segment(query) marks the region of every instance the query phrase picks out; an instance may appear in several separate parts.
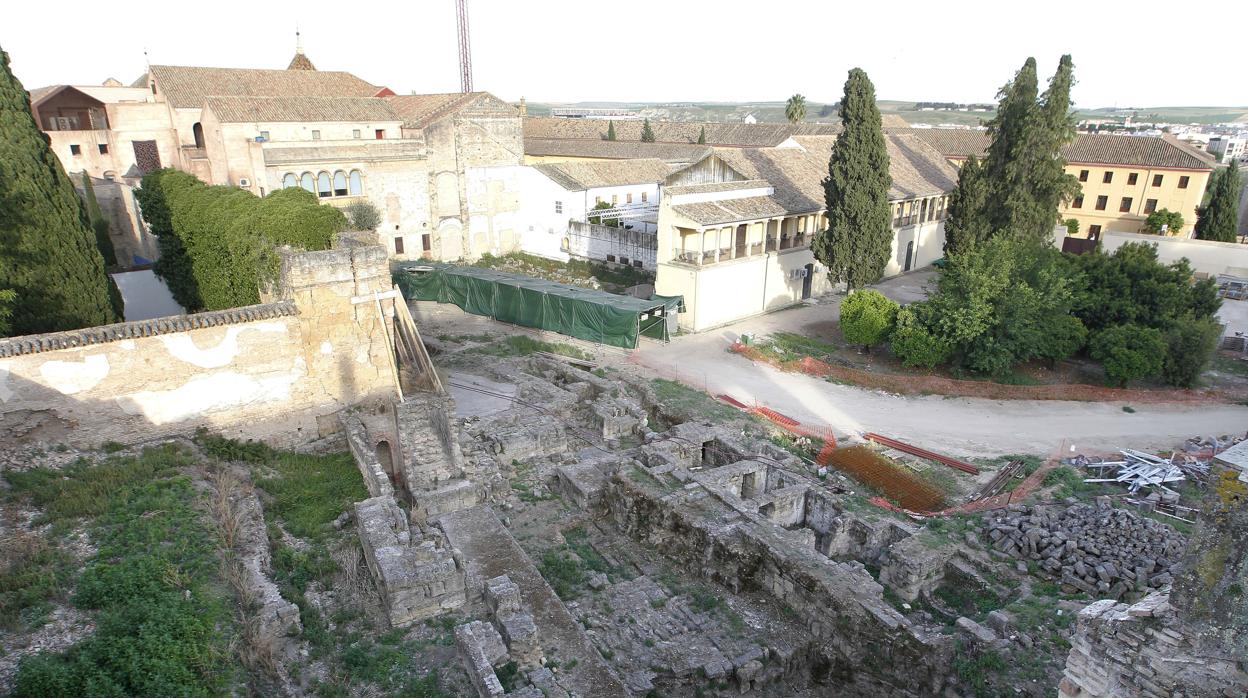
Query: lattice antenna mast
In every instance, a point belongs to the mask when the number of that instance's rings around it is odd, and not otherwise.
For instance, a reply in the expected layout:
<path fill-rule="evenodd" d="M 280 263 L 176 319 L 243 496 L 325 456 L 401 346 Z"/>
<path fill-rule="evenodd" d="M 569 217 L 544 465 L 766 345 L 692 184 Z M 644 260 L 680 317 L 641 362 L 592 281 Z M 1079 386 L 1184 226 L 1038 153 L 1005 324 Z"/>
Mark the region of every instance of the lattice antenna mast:
<path fill-rule="evenodd" d="M 471 51 L 468 16 L 466 4 L 466 0 L 456 0 L 458 33 L 460 82 L 462 93 L 469 93 L 473 91 L 472 78 Z"/>

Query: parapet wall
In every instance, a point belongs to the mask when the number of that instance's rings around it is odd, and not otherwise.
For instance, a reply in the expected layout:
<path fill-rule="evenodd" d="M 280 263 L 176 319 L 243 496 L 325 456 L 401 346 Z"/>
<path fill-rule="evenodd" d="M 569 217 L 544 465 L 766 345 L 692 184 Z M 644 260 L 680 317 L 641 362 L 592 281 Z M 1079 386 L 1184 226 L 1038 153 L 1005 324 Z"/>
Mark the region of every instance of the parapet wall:
<path fill-rule="evenodd" d="M 298 444 L 339 428 L 335 413 L 344 405 L 394 393 L 395 385 L 385 318 L 370 294 L 391 289 L 383 249 L 352 246 L 321 252 L 284 252 L 279 301 L 234 309 L 0 340 L 0 442 L 7 445 L 40 442 L 89 447 L 108 441 L 135 443 L 207 426 L 234 437 L 257 438 L 281 445 Z"/>

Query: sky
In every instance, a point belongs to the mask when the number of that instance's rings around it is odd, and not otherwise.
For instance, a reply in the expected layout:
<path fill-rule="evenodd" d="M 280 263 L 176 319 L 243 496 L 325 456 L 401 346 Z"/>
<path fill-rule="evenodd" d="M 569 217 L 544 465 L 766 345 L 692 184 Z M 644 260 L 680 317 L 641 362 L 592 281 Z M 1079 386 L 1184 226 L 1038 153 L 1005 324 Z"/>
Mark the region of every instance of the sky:
<path fill-rule="evenodd" d="M 887 2 L 650 0 L 468 0 L 475 88 L 514 102 L 522 96 L 533 102 L 622 101 L 674 102 L 780 101 L 797 92 L 813 102 L 836 102 L 850 67 L 866 69 L 881 100 L 989 102 L 1029 55 L 1036 57 L 1043 80 L 1052 74 L 1062 53 L 1072 53 L 1077 82 L 1072 94 L 1077 107 L 1248 106 L 1248 82 L 1243 79 L 1242 44 L 1217 37 L 1217 19 L 1242 18 L 1242 4 L 1232 0 L 1197 0 L 1181 4 L 1148 0 L 1129 4 L 1092 2 L 980 2 L 891 0 Z M 0 30 L 0 47 L 10 54 L 12 69 L 27 89 L 52 84 L 98 84 L 112 76 L 128 84 L 144 72 L 146 59 L 155 64 L 284 69 L 293 54 L 297 24 L 308 56 L 321 70 L 344 70 L 400 93 L 456 92 L 459 88 L 455 0 L 273 2 L 269 0 L 196 2 L 133 0 L 117 4 L 8 0 Z"/>

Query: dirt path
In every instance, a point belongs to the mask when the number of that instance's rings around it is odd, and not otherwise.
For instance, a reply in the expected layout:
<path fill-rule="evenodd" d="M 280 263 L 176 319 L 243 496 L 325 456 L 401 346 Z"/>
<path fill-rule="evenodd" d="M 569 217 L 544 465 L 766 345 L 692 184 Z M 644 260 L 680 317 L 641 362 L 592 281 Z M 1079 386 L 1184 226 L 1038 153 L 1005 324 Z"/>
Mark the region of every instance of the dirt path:
<path fill-rule="evenodd" d="M 1079 452 L 1093 452 L 1125 447 L 1152 449 L 1171 448 L 1190 436 L 1241 433 L 1248 429 L 1248 407 L 1236 405 L 1133 405 L 1134 413 L 1124 412 L 1122 404 L 1055 401 L 1005 401 L 937 396 L 905 397 L 831 383 L 801 374 L 785 373 L 727 352 L 727 347 L 742 333 L 774 322 L 771 318 L 805 311 L 795 310 L 745 322 L 718 331 L 676 338 L 670 345 L 646 344 L 629 359 L 647 377 L 674 379 L 710 394 L 727 394 L 747 404 L 768 406 L 801 422 L 805 427 L 823 430 L 831 427 L 838 436 L 873 431 L 952 455 L 987 457 L 1012 453 L 1055 454 L 1062 444 L 1074 444 Z M 801 317 L 792 317 L 783 324 L 802 325 Z"/>

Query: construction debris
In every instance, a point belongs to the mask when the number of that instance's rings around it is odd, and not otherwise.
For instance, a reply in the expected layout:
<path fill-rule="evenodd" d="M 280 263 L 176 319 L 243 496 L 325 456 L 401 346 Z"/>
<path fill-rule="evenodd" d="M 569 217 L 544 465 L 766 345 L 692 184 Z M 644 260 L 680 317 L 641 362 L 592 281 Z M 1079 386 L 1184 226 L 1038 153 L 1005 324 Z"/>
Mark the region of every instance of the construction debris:
<path fill-rule="evenodd" d="M 1178 500 L 1179 493 L 1165 485 L 1190 479 L 1203 483 L 1209 472 L 1208 460 L 1203 461 L 1181 452 L 1176 452 L 1168 458 L 1130 449 L 1124 449 L 1119 452 L 1123 459 L 1106 461 L 1096 457 L 1091 458 L 1079 456 L 1069 461 L 1070 465 L 1080 466 L 1099 476 L 1084 479 L 1087 483 L 1120 483 L 1128 486 L 1128 492 L 1134 494 L 1146 487 L 1162 493 L 1162 498 L 1171 503 Z"/>

